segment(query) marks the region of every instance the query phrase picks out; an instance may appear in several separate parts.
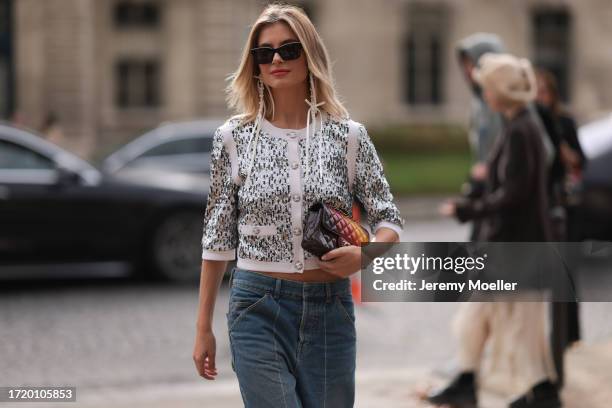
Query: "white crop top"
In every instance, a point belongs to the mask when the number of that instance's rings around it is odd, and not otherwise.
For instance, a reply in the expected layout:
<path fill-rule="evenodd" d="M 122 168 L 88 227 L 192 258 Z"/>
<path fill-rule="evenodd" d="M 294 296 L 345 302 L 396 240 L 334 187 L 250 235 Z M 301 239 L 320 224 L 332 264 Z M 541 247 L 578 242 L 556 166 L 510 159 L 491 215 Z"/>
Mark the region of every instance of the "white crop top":
<path fill-rule="evenodd" d="M 400 234 L 405 224 L 395 203 L 374 146 L 363 125 L 348 119 L 333 119 L 325 113 L 323 119 L 308 144 L 306 138 L 306 130 L 280 129 L 264 119 L 255 150 L 251 175 L 245 185 L 247 168 L 250 164 L 250 143 L 254 127 L 252 122 L 241 124 L 238 118 L 230 119 L 215 131 L 211 154 L 209 194 L 204 216 L 202 244 L 202 259 L 217 260 L 237 260 L 237 267 L 245 269 L 274 272 L 300 273 L 305 270 L 318 268 L 315 255 L 301 248 L 302 230 L 308 208 L 317 201 L 324 201 L 351 214 L 353 199 L 359 200 L 366 211 L 370 232 L 386 226 Z M 307 143 L 309 147 L 309 166 L 305 166 Z"/>

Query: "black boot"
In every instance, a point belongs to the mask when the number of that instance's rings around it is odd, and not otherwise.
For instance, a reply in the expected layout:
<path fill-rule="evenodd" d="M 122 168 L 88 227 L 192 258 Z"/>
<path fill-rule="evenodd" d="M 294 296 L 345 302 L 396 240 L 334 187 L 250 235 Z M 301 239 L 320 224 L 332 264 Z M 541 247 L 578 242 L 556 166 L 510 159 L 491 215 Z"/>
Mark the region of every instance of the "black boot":
<path fill-rule="evenodd" d="M 475 380 L 475 375 L 471 372 L 465 372 L 460 374 L 452 380 L 450 384 L 443 388 L 429 394 L 426 399 L 430 404 L 441 405 L 447 404 L 455 408 L 476 408 L 477 404 L 477 400 Z"/>
<path fill-rule="evenodd" d="M 537 384 L 532 389 L 522 396 L 513 401 L 509 406 L 509 408 L 558 408 L 562 407 L 558 389 L 556 385 L 547 380 Z"/>

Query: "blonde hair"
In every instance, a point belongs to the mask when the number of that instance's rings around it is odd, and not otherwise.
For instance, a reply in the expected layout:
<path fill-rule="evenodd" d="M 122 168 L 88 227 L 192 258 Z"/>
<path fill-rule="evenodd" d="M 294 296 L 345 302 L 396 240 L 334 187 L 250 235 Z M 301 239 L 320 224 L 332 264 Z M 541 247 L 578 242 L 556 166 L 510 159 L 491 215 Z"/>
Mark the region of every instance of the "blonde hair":
<path fill-rule="evenodd" d="M 259 106 L 259 102 L 256 76 L 259 67 L 255 64 L 250 50 L 257 46 L 257 41 L 262 28 L 269 24 L 280 22 L 287 24 L 295 34 L 302 45 L 306 58 L 308 68 L 313 77 L 316 99 L 326 103 L 320 108 L 335 118 L 348 118 L 348 112 L 339 100 L 336 94 L 330 66 L 328 53 L 313 24 L 301 8 L 291 5 L 275 3 L 267 6 L 257 19 L 252 27 L 243 50 L 240 64 L 237 70 L 227 78 L 230 82 L 226 89 L 228 106 L 239 112 L 243 122 L 249 122 L 255 120 Z M 274 112 L 274 105 L 270 89 L 265 85 L 264 100 L 264 112 Z"/>
<path fill-rule="evenodd" d="M 537 85 L 534 71 L 531 63 L 528 59 L 516 57 L 510 54 L 502 54 L 486 53 L 479 60 L 479 65 L 474 74 L 475 80 L 481 85 L 491 89 L 507 104 L 524 104 L 535 100 L 537 93 Z"/>

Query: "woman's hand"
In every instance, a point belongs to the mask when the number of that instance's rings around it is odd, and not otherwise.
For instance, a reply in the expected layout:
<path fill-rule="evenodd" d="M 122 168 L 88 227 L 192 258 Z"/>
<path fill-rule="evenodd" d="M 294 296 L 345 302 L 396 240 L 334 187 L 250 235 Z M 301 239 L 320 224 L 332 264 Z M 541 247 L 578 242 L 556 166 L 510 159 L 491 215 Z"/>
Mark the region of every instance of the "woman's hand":
<path fill-rule="evenodd" d="M 568 145 L 565 141 L 560 142 L 559 150 L 560 156 L 563 163 L 568 170 L 571 171 L 580 170 L 580 157 L 577 152 Z"/>
<path fill-rule="evenodd" d="M 450 200 L 445 202 L 439 206 L 439 213 L 444 216 L 451 217 L 455 215 L 456 213 L 456 204 L 454 201 Z"/>
<path fill-rule="evenodd" d="M 196 335 L 193 353 L 193 358 L 199 375 L 208 380 L 214 380 L 217 373 L 215 365 L 216 344 L 215 337 L 212 331 L 212 325 L 214 306 L 218 289 L 222 281 L 224 273 L 227 267 L 227 261 L 219 261 L 204 259 L 202 262 L 199 296 L 198 316 L 196 324 Z"/>
<path fill-rule="evenodd" d="M 477 181 L 484 181 L 487 177 L 488 170 L 486 164 L 482 163 L 477 163 L 472 166 L 471 171 L 470 173 L 472 178 Z"/>
<path fill-rule="evenodd" d="M 198 330 L 195 341 L 193 356 L 198 374 L 208 380 L 214 380 L 217 373 L 215 365 L 216 343 L 215 337 L 212 330 Z"/>
<path fill-rule="evenodd" d="M 350 246 L 345 246 L 334 249 L 324 254 L 318 262 L 321 269 L 327 272 L 342 278 L 346 278 L 361 269 L 361 248 L 357 246 L 352 245 Z"/>

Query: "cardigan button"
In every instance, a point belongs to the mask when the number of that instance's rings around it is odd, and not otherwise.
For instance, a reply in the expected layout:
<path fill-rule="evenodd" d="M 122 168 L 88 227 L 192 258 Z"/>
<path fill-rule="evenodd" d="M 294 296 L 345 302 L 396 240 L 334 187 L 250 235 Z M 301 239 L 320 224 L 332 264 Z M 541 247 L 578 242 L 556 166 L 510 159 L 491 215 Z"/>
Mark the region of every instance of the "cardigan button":
<path fill-rule="evenodd" d="M 254 227 L 252 231 L 255 235 L 258 235 L 260 232 L 260 228 L 258 227 Z"/>
<path fill-rule="evenodd" d="M 302 232 L 300 227 L 294 227 L 293 230 L 293 234 L 296 235 L 296 236 L 301 234 L 301 232 Z"/>
<path fill-rule="evenodd" d="M 296 169 L 298 169 L 299 165 L 299 163 L 298 162 L 294 162 L 291 164 L 291 168 L 295 170 Z"/>
<path fill-rule="evenodd" d="M 298 194 L 294 194 L 292 197 L 293 201 L 295 202 L 299 202 L 301 200 L 301 196 Z"/>
<path fill-rule="evenodd" d="M 301 270 L 303 268 L 303 264 L 302 263 L 298 261 L 298 262 L 295 263 L 295 267 L 297 270 Z"/>

